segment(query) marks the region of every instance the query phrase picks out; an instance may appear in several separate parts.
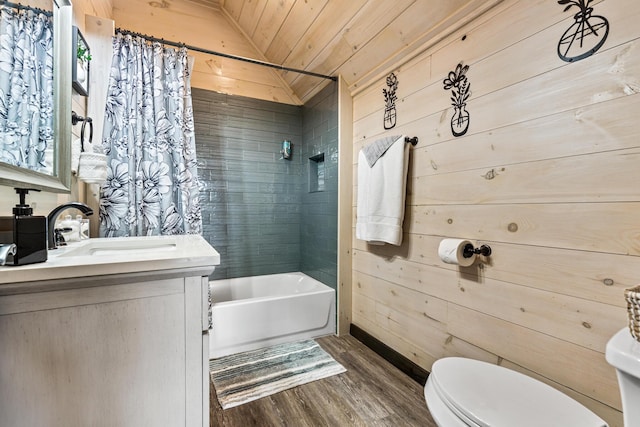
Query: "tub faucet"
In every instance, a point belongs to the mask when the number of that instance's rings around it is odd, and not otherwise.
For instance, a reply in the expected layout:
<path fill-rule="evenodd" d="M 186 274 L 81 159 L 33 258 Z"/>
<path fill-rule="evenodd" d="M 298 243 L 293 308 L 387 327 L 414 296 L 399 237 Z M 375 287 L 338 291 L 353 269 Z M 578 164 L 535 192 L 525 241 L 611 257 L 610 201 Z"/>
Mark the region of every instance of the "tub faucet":
<path fill-rule="evenodd" d="M 13 257 L 16 253 L 16 249 L 17 249 L 15 244 L 0 244 L 0 266 L 1 266 L 5 265 L 7 261 L 11 262 L 11 258 L 9 257 Z"/>
<path fill-rule="evenodd" d="M 57 248 L 55 236 L 55 223 L 57 218 L 61 212 L 65 210 L 70 208 L 74 208 L 79 210 L 87 216 L 93 215 L 93 210 L 85 204 L 78 202 L 70 202 L 58 206 L 49 213 L 47 217 L 48 228 L 47 232 L 48 236 L 48 246 L 49 250 Z"/>

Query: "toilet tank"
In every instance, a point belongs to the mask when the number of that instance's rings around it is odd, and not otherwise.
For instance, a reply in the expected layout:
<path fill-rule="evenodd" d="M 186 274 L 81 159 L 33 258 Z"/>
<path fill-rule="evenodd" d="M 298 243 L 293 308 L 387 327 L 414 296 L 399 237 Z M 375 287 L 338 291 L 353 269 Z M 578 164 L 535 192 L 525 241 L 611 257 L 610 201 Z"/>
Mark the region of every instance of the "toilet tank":
<path fill-rule="evenodd" d="M 607 344 L 606 349 L 606 361 L 616 369 L 623 409 L 624 426 L 631 426 L 640 424 L 640 405 L 637 404 L 640 400 L 640 343 L 633 338 L 628 328 L 624 328 L 614 335 Z"/>

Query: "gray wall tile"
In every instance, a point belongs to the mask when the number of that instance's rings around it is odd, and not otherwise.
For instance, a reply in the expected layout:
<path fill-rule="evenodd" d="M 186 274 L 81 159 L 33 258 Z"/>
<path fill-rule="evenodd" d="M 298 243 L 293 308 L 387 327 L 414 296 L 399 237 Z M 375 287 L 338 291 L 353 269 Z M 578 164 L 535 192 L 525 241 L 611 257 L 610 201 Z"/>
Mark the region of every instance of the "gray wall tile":
<path fill-rule="evenodd" d="M 338 185 L 337 174 L 337 152 L 338 148 L 337 115 L 337 86 L 334 82 L 320 92 L 302 108 L 302 131 L 304 143 L 302 153 L 302 176 L 309 177 L 310 157 L 324 152 L 324 190 L 319 192 L 310 192 L 307 184 L 302 191 L 301 236 L 301 271 L 336 289 L 337 283 L 337 192 Z"/>
<path fill-rule="evenodd" d="M 193 89 L 196 148 L 200 165 L 199 174 L 204 186 L 201 195 L 203 208 L 204 236 L 221 254 L 221 266 L 214 271 L 212 279 L 236 277 L 294 271 L 300 270 L 299 193 L 298 176 L 291 176 L 292 169 L 279 160 L 281 141 L 286 138 L 301 144 L 301 107 L 225 95 L 199 89 Z"/>
<path fill-rule="evenodd" d="M 295 271 L 302 271 L 334 288 L 337 282 L 337 91 L 336 84 L 331 84 L 302 107 L 226 95 L 199 89 L 192 89 L 199 170 L 199 176 L 203 183 L 201 198 L 203 209 L 203 236 L 221 253 L 221 264 L 212 275 L 212 279 L 250 276 Z M 308 158 L 319 153 L 325 153 L 325 191 L 309 193 L 308 175 L 309 171 Z M 283 139 L 291 140 L 293 148 L 292 161 L 281 160 L 279 153 Z"/>

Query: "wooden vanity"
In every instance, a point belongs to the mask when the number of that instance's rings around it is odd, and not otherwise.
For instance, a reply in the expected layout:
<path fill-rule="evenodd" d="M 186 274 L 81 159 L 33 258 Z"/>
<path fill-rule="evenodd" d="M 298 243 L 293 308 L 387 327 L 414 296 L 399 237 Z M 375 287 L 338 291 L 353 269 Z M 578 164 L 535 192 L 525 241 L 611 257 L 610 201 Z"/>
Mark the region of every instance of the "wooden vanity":
<path fill-rule="evenodd" d="M 48 262 L 21 267 L 0 267 L 0 426 L 209 426 L 208 327 L 208 277 L 219 262 L 219 254 L 200 236 L 163 236 L 142 238 L 90 239 L 52 254 Z"/>

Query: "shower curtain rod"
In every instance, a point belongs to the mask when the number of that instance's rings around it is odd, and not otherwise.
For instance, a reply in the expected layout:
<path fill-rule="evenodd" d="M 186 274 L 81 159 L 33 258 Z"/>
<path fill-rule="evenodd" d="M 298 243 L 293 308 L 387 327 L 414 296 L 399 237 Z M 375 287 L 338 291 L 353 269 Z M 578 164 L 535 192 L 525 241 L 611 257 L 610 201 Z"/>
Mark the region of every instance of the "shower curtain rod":
<path fill-rule="evenodd" d="M 32 11 L 37 13 L 41 13 L 46 15 L 50 17 L 51 16 L 53 15 L 53 12 L 38 8 L 17 3 L 7 2 L 9 1 L 0 0 L 0 6 L 5 6 L 10 7 L 15 9 L 19 9 Z"/>
<path fill-rule="evenodd" d="M 264 61 L 228 54 L 181 43 L 178 42 L 168 41 L 164 39 L 126 30 L 120 28 L 116 28 L 116 31 L 125 35 L 129 35 L 141 37 L 147 40 L 177 47 L 185 47 L 186 49 L 203 53 L 235 60 L 242 61 L 271 68 L 303 74 L 320 78 L 328 79 L 336 82 L 338 77 L 325 75 L 304 70 L 297 69 L 284 66 Z"/>

